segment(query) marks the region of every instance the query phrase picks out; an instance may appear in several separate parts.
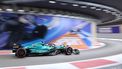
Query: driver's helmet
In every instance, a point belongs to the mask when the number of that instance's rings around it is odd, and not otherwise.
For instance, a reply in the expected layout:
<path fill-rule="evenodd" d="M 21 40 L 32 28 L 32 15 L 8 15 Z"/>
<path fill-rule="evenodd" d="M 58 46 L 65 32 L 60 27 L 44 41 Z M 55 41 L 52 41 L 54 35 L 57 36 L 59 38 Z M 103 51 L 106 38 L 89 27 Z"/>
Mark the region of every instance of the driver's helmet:
<path fill-rule="evenodd" d="M 64 44 L 62 44 L 62 46 L 67 46 Z"/>

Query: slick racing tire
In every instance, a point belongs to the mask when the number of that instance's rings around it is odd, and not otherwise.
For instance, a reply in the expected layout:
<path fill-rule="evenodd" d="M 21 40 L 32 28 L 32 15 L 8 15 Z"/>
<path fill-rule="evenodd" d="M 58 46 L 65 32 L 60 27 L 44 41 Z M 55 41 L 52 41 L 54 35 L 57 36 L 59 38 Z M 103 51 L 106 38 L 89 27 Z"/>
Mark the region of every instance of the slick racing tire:
<path fill-rule="evenodd" d="M 19 58 L 24 58 L 26 55 L 26 50 L 22 48 L 20 48 L 16 51 L 15 56 Z"/>
<path fill-rule="evenodd" d="M 74 49 L 73 52 L 73 54 L 77 55 L 81 53 L 80 52 L 78 49 Z"/>
<path fill-rule="evenodd" d="M 66 56 L 67 55 L 71 55 L 73 53 L 73 49 L 71 47 L 67 47 L 69 48 L 66 48 L 64 52 Z"/>

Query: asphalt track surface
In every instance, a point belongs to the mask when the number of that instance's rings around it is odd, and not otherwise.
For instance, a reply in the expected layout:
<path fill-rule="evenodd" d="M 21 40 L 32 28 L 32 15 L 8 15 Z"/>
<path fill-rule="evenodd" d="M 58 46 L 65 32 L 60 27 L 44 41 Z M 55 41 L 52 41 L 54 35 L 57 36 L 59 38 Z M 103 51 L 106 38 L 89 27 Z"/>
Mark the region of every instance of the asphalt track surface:
<path fill-rule="evenodd" d="M 0 55 L 0 67 L 5 67 L 20 66 L 35 65 L 48 64 L 57 63 L 68 62 L 82 60 L 97 58 L 102 57 L 109 56 L 122 53 L 122 41 L 118 41 L 106 40 L 98 40 L 107 44 L 106 45 L 106 46 L 100 48 L 87 50 L 82 50 L 80 54 L 81 55 L 69 55 L 69 56 L 61 54 L 62 55 L 50 56 L 34 56 L 22 58 L 20 59 L 21 58 L 17 58 L 13 55 L 15 54 L 5 55 Z"/>

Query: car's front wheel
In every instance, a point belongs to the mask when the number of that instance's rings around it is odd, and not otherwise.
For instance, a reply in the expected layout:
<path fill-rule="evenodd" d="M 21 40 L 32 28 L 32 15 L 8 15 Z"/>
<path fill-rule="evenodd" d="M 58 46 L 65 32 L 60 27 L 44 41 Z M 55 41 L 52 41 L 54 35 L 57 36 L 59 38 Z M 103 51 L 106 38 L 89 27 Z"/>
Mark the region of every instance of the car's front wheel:
<path fill-rule="evenodd" d="M 69 47 L 65 49 L 64 53 L 67 55 L 71 55 L 73 51 L 74 50 L 70 47 Z"/>
<path fill-rule="evenodd" d="M 17 49 L 17 50 L 15 54 L 16 57 L 20 58 L 24 58 L 26 55 L 26 50 L 22 48 L 21 48 Z"/>

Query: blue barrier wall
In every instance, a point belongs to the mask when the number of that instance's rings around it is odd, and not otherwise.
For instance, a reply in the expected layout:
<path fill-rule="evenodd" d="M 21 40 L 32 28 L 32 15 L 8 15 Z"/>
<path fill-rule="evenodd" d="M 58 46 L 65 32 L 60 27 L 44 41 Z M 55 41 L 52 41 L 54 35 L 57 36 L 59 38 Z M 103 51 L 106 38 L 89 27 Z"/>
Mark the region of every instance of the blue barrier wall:
<path fill-rule="evenodd" d="M 12 27 L 12 30 L 18 30 L 15 32 L 19 32 L 20 30 L 19 26 L 20 26 L 18 19 L 19 17 L 23 17 L 27 19 L 28 20 L 28 24 L 27 22 L 26 24 L 22 26 L 22 29 L 24 29 L 24 32 L 27 33 L 31 33 L 36 26 L 33 24 L 33 22 L 37 24 L 36 25 L 44 25 L 48 27 L 48 31 L 46 35 L 45 34 L 45 38 L 41 39 L 39 38 L 35 40 L 22 42 L 23 44 L 23 46 L 29 45 L 30 44 L 31 45 L 36 42 L 44 41 L 44 42 L 48 43 L 68 33 L 74 34 L 77 35 L 78 39 L 79 37 L 82 43 L 83 42 L 86 47 L 87 45 L 88 49 L 92 44 L 92 40 L 89 38 L 91 38 L 93 34 L 92 29 L 92 24 L 89 22 L 79 19 L 63 17 L 54 16 L 42 15 L 37 16 L 33 15 L 27 15 L 8 13 L 1 13 L 0 16 L 0 49 L 12 48 L 12 45 L 10 48 L 9 46 L 13 40 L 15 43 L 17 38 L 18 41 L 20 36 L 21 35 L 23 34 L 18 34 L 14 33 L 14 36 L 11 35 L 13 35 L 12 31 L 8 31 L 7 29 L 9 26 L 11 30 Z M 114 26 L 114 30 L 117 30 L 116 26 L 115 28 Z"/>

